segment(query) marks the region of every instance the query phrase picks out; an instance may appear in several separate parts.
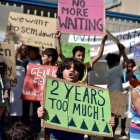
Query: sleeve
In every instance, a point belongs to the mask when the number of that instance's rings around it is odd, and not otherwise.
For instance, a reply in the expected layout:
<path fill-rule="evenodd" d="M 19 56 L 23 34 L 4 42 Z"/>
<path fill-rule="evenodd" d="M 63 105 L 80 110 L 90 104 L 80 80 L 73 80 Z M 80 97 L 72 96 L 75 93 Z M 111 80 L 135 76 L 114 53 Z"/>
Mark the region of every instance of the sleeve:
<path fill-rule="evenodd" d="M 85 66 L 88 71 L 88 72 L 94 69 L 94 68 L 91 61 L 90 61 L 86 63 L 85 62 Z"/>
<path fill-rule="evenodd" d="M 121 64 L 112 68 L 112 72 L 116 74 L 114 75 L 118 75 L 122 76 L 123 74 L 123 64 Z"/>

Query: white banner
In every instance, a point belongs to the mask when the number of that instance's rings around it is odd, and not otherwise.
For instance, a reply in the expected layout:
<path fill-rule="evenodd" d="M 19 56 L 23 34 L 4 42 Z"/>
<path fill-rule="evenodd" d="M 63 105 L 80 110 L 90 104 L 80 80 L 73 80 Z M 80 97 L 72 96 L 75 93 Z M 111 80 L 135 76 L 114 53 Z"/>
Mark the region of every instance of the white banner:
<path fill-rule="evenodd" d="M 116 37 L 120 42 L 121 43 L 126 47 L 125 52 L 126 52 L 129 59 L 132 58 L 133 58 L 134 48 L 135 46 L 140 45 L 140 28 L 136 29 L 123 32 L 113 33 L 112 33 L 114 37 Z M 79 43 L 89 43 L 91 46 L 91 57 L 93 57 L 97 55 L 99 51 L 101 43 L 102 37 L 98 36 L 88 36 L 74 35 L 70 35 L 69 38 L 68 42 Z M 119 51 L 117 45 L 110 39 L 108 38 L 107 42 L 106 40 L 103 56 L 100 60 L 104 60 L 105 56 L 109 53 L 117 53 L 118 55 Z"/>

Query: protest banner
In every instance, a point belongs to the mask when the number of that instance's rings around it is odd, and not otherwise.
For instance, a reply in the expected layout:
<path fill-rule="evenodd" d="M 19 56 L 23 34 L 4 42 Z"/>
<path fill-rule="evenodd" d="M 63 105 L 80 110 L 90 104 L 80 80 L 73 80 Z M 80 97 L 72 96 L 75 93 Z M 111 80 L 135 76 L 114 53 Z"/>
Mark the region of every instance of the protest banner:
<path fill-rule="evenodd" d="M 90 55 L 90 44 L 86 44 L 76 43 L 62 42 L 61 41 L 61 46 L 62 52 L 65 57 L 66 55 L 68 59 L 69 58 L 73 57 L 72 51 L 75 46 L 81 46 L 85 48 L 85 58 L 84 63 L 86 63 L 90 61 L 91 60 Z M 59 60 L 61 60 L 60 57 Z"/>
<path fill-rule="evenodd" d="M 49 75 L 55 77 L 56 77 L 57 67 L 58 66 L 45 66 L 41 65 L 29 64 L 28 67 L 27 73 L 25 79 L 22 91 L 21 98 L 21 99 L 33 101 L 42 101 L 43 91 L 44 81 L 44 77 L 45 75 Z"/>
<path fill-rule="evenodd" d="M 123 109 L 124 111 L 126 108 L 126 104 L 125 106 L 121 106 L 120 102 L 117 100 L 114 105 L 111 100 L 111 103 L 110 102 L 111 99 L 116 99 L 116 96 L 114 92 L 109 90 L 97 87 L 89 86 L 76 83 L 72 83 L 65 80 L 60 79 L 48 76 L 46 76 L 43 98 L 43 107 L 45 107 L 47 111 L 47 114 L 44 119 L 42 123 L 43 127 L 46 127 L 70 132 L 86 134 L 93 135 L 97 135 L 111 137 L 112 135 L 112 128 L 108 123 L 109 118 L 111 118 L 111 108 L 112 104 L 116 107 L 117 106 L 116 110 L 113 113 L 121 114 Z M 123 102 L 127 104 L 126 95 L 122 93 L 117 93 L 117 99 L 118 99 L 122 98 Z M 125 114 L 125 111 L 122 113 Z"/>
<path fill-rule="evenodd" d="M 15 55 L 15 51 L 14 44 L 9 44 L 5 42 L 0 42 L 0 60 L 6 64 L 5 78 L 10 81 L 11 86 L 16 86 L 17 82 L 16 77 L 16 64 Z"/>
<path fill-rule="evenodd" d="M 38 16 L 25 14 L 10 12 L 10 13 L 7 26 L 6 36 L 5 41 L 8 42 L 15 42 L 13 43 L 18 44 L 21 42 L 26 45 L 34 46 L 36 47 L 40 47 L 42 44 L 44 47 L 53 48 L 55 47 L 55 35 L 57 23 L 56 24 L 57 20 L 54 18 L 50 18 Z"/>
<path fill-rule="evenodd" d="M 1 65 L 0 68 L 0 108 L 3 109 L 2 107 L 7 105 L 7 99 L 4 98 L 5 89 L 4 76 L 4 69 Z M 1 115 L 3 111 L 1 109 L 0 113 Z M 1 111 L 2 111 L 2 112 L 1 113 Z"/>
<path fill-rule="evenodd" d="M 134 58 L 140 58 L 140 46 L 135 46 L 134 53 Z"/>
<path fill-rule="evenodd" d="M 105 33 L 105 4 L 104 0 L 59 0 L 58 7 L 58 29 L 60 29 L 63 33 L 67 33 L 89 35 L 104 35 Z"/>

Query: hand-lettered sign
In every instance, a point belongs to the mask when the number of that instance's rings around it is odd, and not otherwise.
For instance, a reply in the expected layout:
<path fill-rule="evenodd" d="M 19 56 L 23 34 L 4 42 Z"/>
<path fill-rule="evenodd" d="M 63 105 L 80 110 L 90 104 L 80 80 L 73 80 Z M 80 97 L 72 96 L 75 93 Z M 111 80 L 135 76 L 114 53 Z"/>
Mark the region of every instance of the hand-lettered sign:
<path fill-rule="evenodd" d="M 135 46 L 134 53 L 134 58 L 140 58 L 140 46 Z"/>
<path fill-rule="evenodd" d="M 91 87 L 86 85 L 82 85 L 77 83 L 71 83 L 65 80 L 60 79 L 51 77 L 50 76 L 46 76 L 46 82 L 44 88 L 43 101 L 43 105 L 46 109 L 47 110 L 47 114 L 44 119 L 42 125 L 43 123 L 43 127 L 53 128 L 70 132 L 86 134 L 93 135 L 98 135 L 110 137 L 112 136 L 112 128 L 108 122 L 109 118 L 111 118 L 110 98 L 108 90 L 104 90 L 100 88 Z"/>
<path fill-rule="evenodd" d="M 0 66 L 0 107 L 5 106 L 6 106 L 7 102 L 7 99 L 4 98 L 5 89 L 4 76 L 4 68 Z"/>
<path fill-rule="evenodd" d="M 54 18 L 50 18 L 38 16 L 25 14 L 11 12 L 9 16 L 7 28 L 5 41 L 8 42 L 13 42 L 16 44 L 20 43 L 21 42 L 26 45 L 34 46 L 38 47 L 42 45 L 42 43 L 44 47 L 53 48 L 55 47 L 55 35 L 54 33 L 56 32 L 57 20 Z"/>
<path fill-rule="evenodd" d="M 45 66 L 41 65 L 29 64 L 25 79 L 22 91 L 21 99 L 33 101 L 42 101 L 44 85 L 44 77 L 45 75 L 49 75 L 55 77 L 56 77 L 57 68 L 59 67 L 53 66 Z"/>
<path fill-rule="evenodd" d="M 90 55 L 90 44 L 87 44 L 75 43 L 61 42 L 61 46 L 62 52 L 64 55 L 65 56 L 68 58 L 72 57 L 73 56 L 72 51 L 75 46 L 81 46 L 85 48 L 85 58 L 84 63 L 85 63 L 89 62 L 91 58 Z M 61 60 L 60 57 L 59 60 Z"/>
<path fill-rule="evenodd" d="M 104 8 L 105 3 L 104 0 L 59 0 L 58 7 L 58 29 L 59 29 L 64 33 L 80 34 L 87 35 L 104 35 L 105 33 L 105 6 Z"/>
<path fill-rule="evenodd" d="M 17 82 L 16 77 L 16 64 L 15 55 L 15 51 L 14 44 L 9 44 L 5 42 L 0 42 L 0 60 L 4 62 L 6 65 L 5 78 L 10 81 L 11 86 L 16 86 Z"/>

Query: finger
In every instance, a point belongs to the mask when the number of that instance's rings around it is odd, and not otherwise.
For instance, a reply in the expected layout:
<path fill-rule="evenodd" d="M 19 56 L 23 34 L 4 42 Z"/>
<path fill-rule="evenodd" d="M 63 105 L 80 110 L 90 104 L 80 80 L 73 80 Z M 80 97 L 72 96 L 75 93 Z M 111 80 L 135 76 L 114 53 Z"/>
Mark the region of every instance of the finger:
<path fill-rule="evenodd" d="M 43 106 L 43 102 L 41 100 L 40 104 L 42 108 Z"/>

